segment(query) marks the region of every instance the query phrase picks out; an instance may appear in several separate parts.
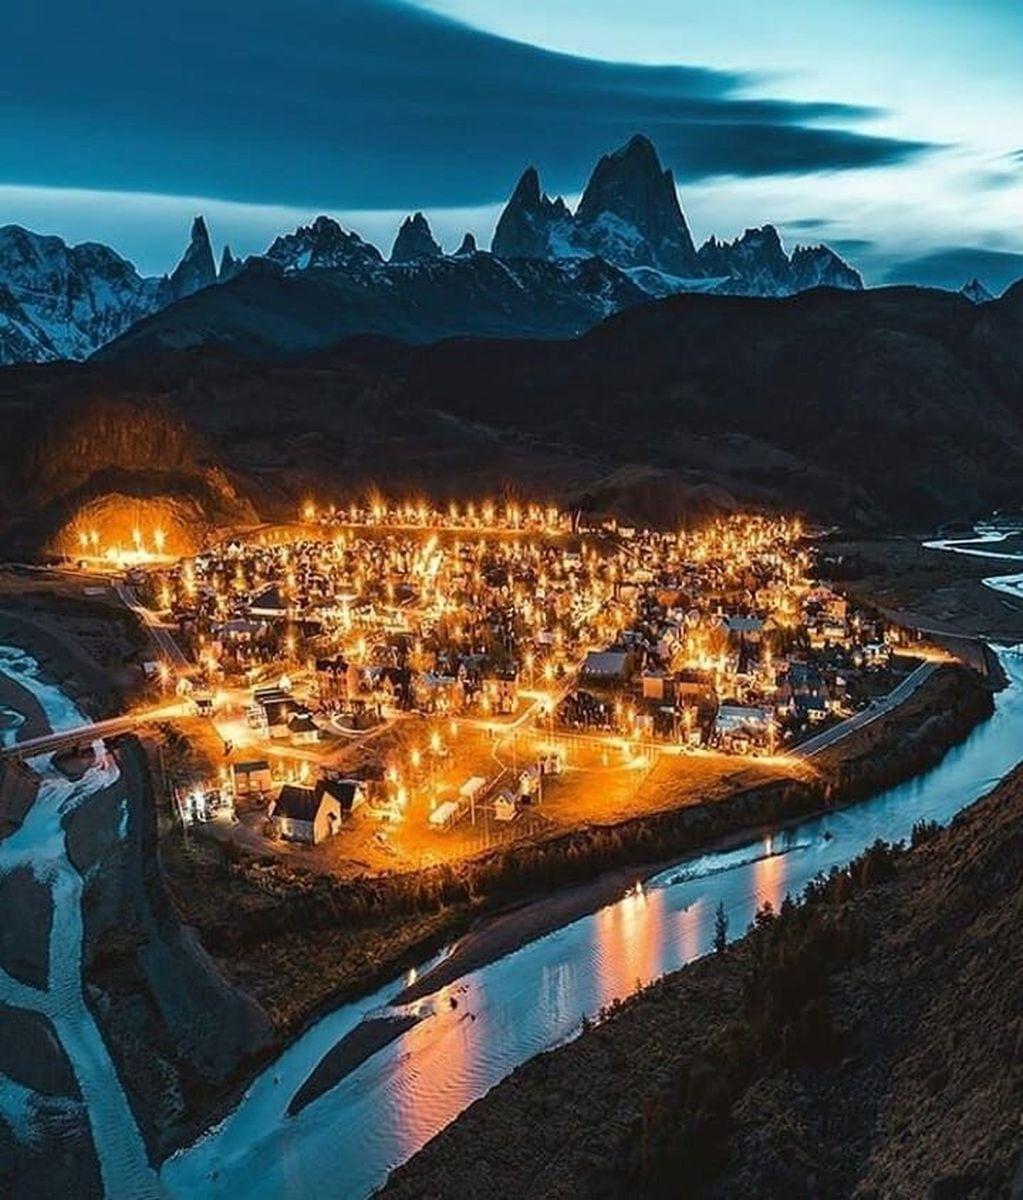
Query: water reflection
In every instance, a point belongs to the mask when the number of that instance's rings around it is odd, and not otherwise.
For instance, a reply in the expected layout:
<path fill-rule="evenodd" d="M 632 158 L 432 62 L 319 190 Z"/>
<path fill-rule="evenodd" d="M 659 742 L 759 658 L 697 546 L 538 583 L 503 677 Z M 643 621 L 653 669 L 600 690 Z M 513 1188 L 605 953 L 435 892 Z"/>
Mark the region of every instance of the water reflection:
<path fill-rule="evenodd" d="M 666 925 L 666 904 L 663 890 L 647 890 L 638 885 L 620 901 L 601 910 L 593 921 L 595 940 L 592 956 L 597 974 L 596 1006 L 594 1012 L 616 999 L 625 997 L 663 974 L 666 956 L 673 957 L 667 944 L 669 931 Z"/>
<path fill-rule="evenodd" d="M 776 845 L 775 835 L 768 835 L 764 840 L 762 846 L 762 856 L 752 866 L 754 887 L 756 892 L 758 909 L 768 902 L 777 911 L 786 893 L 788 886 L 788 875 L 787 870 L 788 856 L 781 845 Z"/>
<path fill-rule="evenodd" d="M 473 1065 L 481 1046 L 488 1045 L 494 1033 L 489 1028 L 489 1012 L 485 985 L 476 988 L 455 984 L 439 992 L 433 1015 L 402 1038 L 392 1086 L 384 1089 L 389 1110 L 375 1119 L 384 1125 L 393 1124 L 395 1152 L 404 1157 L 413 1153 L 477 1098 L 472 1089 L 474 1074 Z"/>
<path fill-rule="evenodd" d="M 290 1098 L 334 1041 L 397 991 L 399 984 L 325 1018 L 269 1069 L 219 1130 L 166 1164 L 162 1178 L 170 1195 L 265 1199 L 316 1194 L 329 1179 L 331 1196 L 363 1198 L 383 1182 L 390 1168 L 405 1160 L 464 1109 L 524 1061 L 574 1035 L 584 1017 L 710 949 L 717 904 L 724 905 L 731 937 L 741 935 L 765 899 L 777 908 L 787 892 L 796 897 L 813 875 L 849 861 L 877 838 L 903 839 L 919 819 L 945 822 L 1015 765 L 1023 745 L 1023 660 L 1007 655 L 1002 662 L 1013 685 L 999 696 L 995 714 L 928 774 L 850 809 L 815 818 L 787 832 L 727 852 L 704 854 L 649 881 L 645 888 L 472 974 L 433 998 L 430 1015 L 293 1118 L 282 1117 Z M 281 1086 L 267 1082 L 274 1072 Z"/>
<path fill-rule="evenodd" d="M 708 945 L 703 940 L 709 926 L 706 900 L 698 899 L 678 913 L 678 948 L 677 961 L 690 962 L 707 951 Z M 715 918 L 711 915 L 710 922 Z"/>

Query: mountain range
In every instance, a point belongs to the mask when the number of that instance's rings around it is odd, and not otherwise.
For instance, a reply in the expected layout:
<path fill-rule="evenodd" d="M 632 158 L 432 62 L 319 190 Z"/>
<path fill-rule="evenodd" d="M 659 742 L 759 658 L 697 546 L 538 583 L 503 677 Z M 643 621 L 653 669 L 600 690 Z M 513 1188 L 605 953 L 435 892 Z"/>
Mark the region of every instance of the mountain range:
<path fill-rule="evenodd" d="M 190 242 L 179 264 L 168 277 L 142 277 L 132 264 L 106 245 L 91 242 L 69 247 L 60 237 L 39 235 L 12 224 L 0 228 L 0 363 L 84 359 L 143 318 L 233 274 L 237 268 L 229 247 L 225 247 L 220 274 L 215 267 L 208 231 L 202 217 L 194 219 Z"/>
<path fill-rule="evenodd" d="M 489 252 L 481 251 L 468 232 L 455 254 L 445 254 L 421 212 L 403 221 L 387 260 L 377 248 L 326 215 L 274 240 L 264 254 L 239 262 L 226 246 L 218 269 L 204 219 L 196 217 L 184 256 L 169 277 L 146 278 L 112 249 L 92 242 L 75 246 L 13 226 L 0 228 L 0 363 L 86 358 L 107 347 L 111 355 L 218 342 L 246 353 L 277 356 L 319 348 L 350 334 L 375 333 L 423 343 L 450 336 L 574 337 L 614 313 L 655 298 L 688 291 L 779 297 L 820 286 L 859 290 L 860 275 L 826 246 L 798 247 L 788 255 L 774 226 L 748 230 L 732 243 L 712 238 L 696 249 L 670 171 L 663 169 L 651 141 L 639 135 L 597 163 L 574 213 L 563 199 L 547 197 L 533 166 L 524 171 L 498 221 Z"/>

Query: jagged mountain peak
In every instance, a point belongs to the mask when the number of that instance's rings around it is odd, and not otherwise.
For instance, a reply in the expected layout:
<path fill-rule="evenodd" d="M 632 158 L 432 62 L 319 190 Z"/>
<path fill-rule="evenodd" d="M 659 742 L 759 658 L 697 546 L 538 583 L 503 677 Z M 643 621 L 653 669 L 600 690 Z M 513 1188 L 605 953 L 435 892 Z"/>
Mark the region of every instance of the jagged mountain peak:
<path fill-rule="evenodd" d="M 987 303 L 995 298 L 989 290 L 978 278 L 974 277 L 960 288 L 960 294 L 968 299 L 975 304 Z"/>
<path fill-rule="evenodd" d="M 443 251 L 434 238 L 428 222 L 423 213 L 418 211 L 402 222 L 394 242 L 390 257 L 392 263 L 410 262 L 442 256 Z"/>
<path fill-rule="evenodd" d="M 164 280 L 142 278 L 131 263 L 109 247 L 93 241 L 71 246 L 58 236 L 38 234 L 15 224 L 0 228 L 0 286 L 4 291 L 0 310 L 0 362 L 47 361 L 62 358 L 81 359 L 166 301 Z"/>
<path fill-rule="evenodd" d="M 573 328 L 586 328 L 590 314 L 605 316 L 642 297 L 693 291 L 779 296 L 820 286 L 862 288 L 858 274 L 826 246 L 797 247 L 789 257 L 773 224 L 749 228 L 731 243 L 712 236 L 695 251 L 671 170 L 664 167 L 650 138 L 637 134 L 597 162 L 574 214 L 562 198 L 545 194 L 539 171 L 531 164 L 521 174 L 495 228 L 490 255 L 479 254 L 475 239 L 468 233 L 455 253 L 444 257 L 425 216 L 417 212 L 401 223 L 388 264 L 378 249 L 325 214 L 275 239 L 264 255 L 240 262 L 226 245 L 217 270 L 205 217 L 194 217 L 187 249 L 169 279 L 146 279 L 110 248 L 94 242 L 70 248 L 60 237 L 45 237 L 11 224 L 0 229 L 0 287 L 5 288 L 0 319 L 0 362 L 87 357 L 139 319 L 215 283 L 231 283 L 242 274 L 252 289 L 273 288 L 272 277 L 311 269 L 336 275 L 318 280 L 318 287 L 337 283 L 373 294 L 384 309 L 399 311 L 407 295 L 430 279 L 444 293 L 443 304 L 457 308 L 455 292 L 496 297 L 509 287 L 528 290 L 535 308 L 545 293 L 563 303 L 565 286 L 584 289 L 587 298 L 573 310 Z M 429 271 L 407 269 L 414 262 L 431 264 Z M 543 334 L 542 322 L 528 331 Z"/>
<path fill-rule="evenodd" d="M 542 191 L 539 174 L 533 165 L 523 171 L 496 227 L 490 250 L 499 257 L 561 260 L 596 256 L 629 273 L 635 282 L 655 296 L 690 290 L 711 290 L 756 295 L 786 295 L 807 287 L 828 286 L 861 289 L 861 277 L 828 247 L 797 248 L 790 259 L 774 224 L 748 228 L 731 243 L 713 236 L 696 252 L 671 170 L 664 167 L 651 140 L 638 132 L 619 148 L 602 156 L 592 172 L 574 215 L 561 200 L 551 201 Z"/>
<path fill-rule="evenodd" d="M 222 252 L 220 265 L 217 276 L 218 282 L 225 282 L 234 277 L 242 267 L 241 261 L 235 258 L 232 252 L 230 245 L 225 244 Z"/>
<path fill-rule="evenodd" d="M 834 287 L 849 290 L 863 290 L 863 280 L 859 273 L 827 245 L 819 244 L 812 246 L 797 245 L 790 258 L 792 292 L 798 292 L 821 286 Z"/>
<path fill-rule="evenodd" d="M 198 214 L 193 220 L 189 244 L 181 260 L 169 277 L 168 285 L 171 296 L 174 300 L 182 299 L 216 282 L 217 276 L 210 239 L 204 217 Z"/>
<path fill-rule="evenodd" d="M 624 145 L 603 156 L 601 161 L 610 160 L 618 163 L 631 162 L 645 168 L 649 167 L 661 173 L 662 169 L 658 154 L 651 140 L 645 135 L 641 133 L 634 133 Z"/>
<path fill-rule="evenodd" d="M 777 229 L 773 224 L 768 223 L 759 227 L 748 227 L 737 241 L 742 244 L 765 245 L 782 249 L 782 243 L 780 235 Z"/>
<path fill-rule="evenodd" d="M 636 134 L 624 146 L 600 159 L 589 179 L 575 214 L 575 221 L 586 233 L 585 240 L 599 253 L 621 266 L 650 266 L 677 276 L 688 276 L 699 272 L 695 248 L 679 200 L 672 172 L 663 168 L 653 144 L 644 135 Z"/>
<path fill-rule="evenodd" d="M 535 166 L 529 165 L 523 171 L 511 195 L 509 203 L 531 209 L 539 206 L 541 198 L 541 190 L 539 174 Z"/>
<path fill-rule="evenodd" d="M 278 236 L 268 249 L 264 257 L 286 271 L 313 269 L 343 269 L 359 274 L 374 270 L 384 261 L 375 246 L 366 242 L 356 233 L 346 231 L 335 219 L 321 214 L 308 225 L 299 226 L 294 232 Z"/>
<path fill-rule="evenodd" d="M 529 258 L 550 259 L 564 255 L 567 245 L 564 237 L 571 227 L 572 218 L 570 210 L 560 196 L 552 199 L 542 191 L 539 174 L 535 166 L 529 166 L 522 173 L 498 221 L 491 243 L 491 252 L 501 258 Z"/>
<path fill-rule="evenodd" d="M 779 233 L 775 225 L 767 224 L 761 227 L 748 228 L 731 243 L 711 236 L 699 249 L 699 259 L 707 276 L 728 281 L 723 290 L 749 295 L 784 296 L 822 286 L 859 290 L 864 286 L 858 273 L 826 246 L 797 246 L 790 257 L 786 252 Z"/>

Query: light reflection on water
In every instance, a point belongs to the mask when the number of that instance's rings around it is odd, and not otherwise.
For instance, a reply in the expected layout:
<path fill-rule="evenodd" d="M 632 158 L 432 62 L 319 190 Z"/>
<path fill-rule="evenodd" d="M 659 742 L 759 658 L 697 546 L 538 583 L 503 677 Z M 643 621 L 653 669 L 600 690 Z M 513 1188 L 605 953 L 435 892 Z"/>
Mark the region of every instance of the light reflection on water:
<path fill-rule="evenodd" d="M 711 949 L 716 908 L 723 905 L 732 937 L 741 935 L 765 899 L 777 908 L 788 892 L 796 896 L 816 874 L 847 862 L 879 837 L 890 841 L 908 837 L 913 823 L 924 819 L 945 822 L 1013 767 L 1023 750 L 1023 661 L 1009 656 L 1002 661 L 1013 685 L 998 697 L 995 715 L 949 752 L 936 769 L 855 807 L 831 813 L 735 850 L 701 855 L 648 881 L 644 888 L 459 980 L 433 999 L 433 1014 L 374 1056 L 294 1118 L 282 1117 L 290 1099 L 323 1054 L 366 1013 L 385 1004 L 400 983 L 326 1017 L 268 1069 L 220 1129 L 167 1164 L 162 1179 L 171 1195 L 272 1198 L 312 1195 L 328 1181 L 331 1196 L 364 1198 L 402 1162 L 523 1061 L 575 1035 L 585 1017 Z"/>

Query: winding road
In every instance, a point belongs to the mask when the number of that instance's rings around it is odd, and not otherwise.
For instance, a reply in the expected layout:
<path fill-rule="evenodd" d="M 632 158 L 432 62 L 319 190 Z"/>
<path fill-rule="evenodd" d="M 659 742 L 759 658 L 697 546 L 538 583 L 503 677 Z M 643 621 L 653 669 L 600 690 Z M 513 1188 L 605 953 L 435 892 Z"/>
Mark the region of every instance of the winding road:
<path fill-rule="evenodd" d="M 870 707 L 795 747 L 791 752 L 796 757 L 809 758 L 890 712 L 911 696 L 935 671 L 940 664 L 929 659 L 923 663 L 886 695 L 874 701 Z"/>
<path fill-rule="evenodd" d="M 191 665 L 168 628 L 162 624 L 157 614 L 143 605 L 138 599 L 132 588 L 124 581 L 116 578 L 113 582 L 113 587 L 120 600 L 141 620 L 154 643 L 163 656 L 172 666 L 187 670 Z"/>

